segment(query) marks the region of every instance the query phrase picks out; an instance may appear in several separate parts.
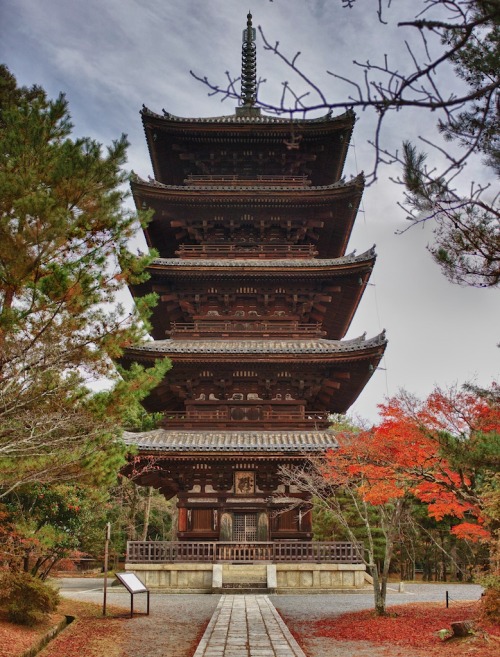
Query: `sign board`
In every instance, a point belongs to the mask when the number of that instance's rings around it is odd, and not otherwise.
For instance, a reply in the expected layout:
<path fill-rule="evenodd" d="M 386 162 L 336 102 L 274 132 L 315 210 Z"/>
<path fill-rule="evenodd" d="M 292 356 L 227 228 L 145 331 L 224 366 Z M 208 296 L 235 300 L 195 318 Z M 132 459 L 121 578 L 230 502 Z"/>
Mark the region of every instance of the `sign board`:
<path fill-rule="evenodd" d="M 143 583 L 134 573 L 128 572 L 121 573 L 115 573 L 115 575 L 121 584 L 123 584 L 131 596 L 131 606 L 130 617 L 132 617 L 134 612 L 134 594 L 139 593 L 146 593 L 147 597 L 147 609 L 146 614 L 149 615 L 150 607 L 150 592 Z"/>
<path fill-rule="evenodd" d="M 125 572 L 115 574 L 118 579 L 126 588 L 130 593 L 134 593 L 147 592 L 147 589 L 143 582 L 133 573 Z"/>

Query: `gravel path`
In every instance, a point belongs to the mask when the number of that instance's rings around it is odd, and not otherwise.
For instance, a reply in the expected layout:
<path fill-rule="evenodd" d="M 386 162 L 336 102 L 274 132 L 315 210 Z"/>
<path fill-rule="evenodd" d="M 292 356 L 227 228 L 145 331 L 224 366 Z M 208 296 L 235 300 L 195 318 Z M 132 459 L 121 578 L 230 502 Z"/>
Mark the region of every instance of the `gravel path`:
<path fill-rule="evenodd" d="M 132 618 L 125 620 L 125 647 L 119 657 L 192 657 L 205 628 L 216 609 L 220 595 L 175 594 L 171 595 L 152 593 L 150 601 L 150 616 L 138 615 L 146 610 L 146 595 L 136 594 L 134 598 L 134 612 L 140 612 Z M 108 606 L 118 606 L 130 611 L 130 594 L 121 587 L 112 587 L 108 589 L 107 602 Z M 67 589 L 61 592 L 64 597 L 75 598 L 81 601 L 102 604 L 103 598 L 102 590 L 78 592 Z"/>
<path fill-rule="evenodd" d="M 296 595 L 280 595 L 270 596 L 271 600 L 280 613 L 287 617 L 299 621 L 337 615 L 348 612 L 357 611 L 373 607 L 373 592 L 359 594 L 310 595 L 306 596 Z M 482 590 L 481 586 L 470 584 L 408 584 L 404 583 L 404 593 L 398 593 L 397 587 L 391 587 L 388 593 L 387 600 L 387 606 L 416 602 L 445 602 L 445 593 L 447 589 L 451 600 L 476 600 L 480 598 Z"/>
<path fill-rule="evenodd" d="M 363 594 L 349 594 L 294 596 L 269 596 L 279 613 L 288 621 L 289 627 L 293 630 L 294 625 L 298 628 L 310 621 L 360 610 L 373 608 L 373 592 Z M 301 634 L 304 641 L 303 649 L 308 657 L 428 657 L 427 651 L 418 649 L 413 650 L 406 647 L 379 645 L 370 642 L 368 636 L 366 641 L 335 641 L 330 638 L 313 636 L 302 629 Z M 465 584 L 437 584 L 404 584 L 404 592 L 400 593 L 394 587 L 388 592 L 387 601 L 388 606 L 419 602 L 445 602 L 446 591 L 449 592 L 450 603 L 461 600 L 479 600 L 482 590 L 481 586 Z"/>
<path fill-rule="evenodd" d="M 220 599 L 220 595 L 172 594 L 152 593 L 150 616 L 138 615 L 126 622 L 126 648 L 120 657 L 192 657 L 198 640 L 215 610 Z M 277 610 L 294 624 L 373 607 L 373 593 L 362 594 L 274 595 L 269 597 Z M 389 650 L 387 646 L 376 646 L 368 641 L 337 642 L 327 638 L 308 637 L 304 646 L 307 657 L 408 657 L 426 657 L 425 652 L 394 647 Z M 405 584 L 405 592 L 399 593 L 395 588 L 388 593 L 388 606 L 416 602 L 445 602 L 445 590 L 449 591 L 451 601 L 479 599 L 482 589 L 478 585 L 456 584 Z M 120 587 L 113 587 L 108 590 L 108 604 L 130 609 L 130 595 Z M 62 595 L 80 600 L 102 604 L 102 590 L 81 591 L 62 590 Z M 145 596 L 135 595 L 134 608 L 138 613 L 145 610 Z"/>

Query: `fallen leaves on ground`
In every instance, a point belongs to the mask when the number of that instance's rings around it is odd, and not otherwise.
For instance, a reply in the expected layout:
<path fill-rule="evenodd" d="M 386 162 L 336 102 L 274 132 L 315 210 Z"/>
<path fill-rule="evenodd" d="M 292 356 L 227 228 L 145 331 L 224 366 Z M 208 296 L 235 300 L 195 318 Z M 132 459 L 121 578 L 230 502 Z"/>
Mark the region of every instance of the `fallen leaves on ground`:
<path fill-rule="evenodd" d="M 491 657 L 500 653 L 500 626 L 478 623 L 478 630 L 474 635 L 461 639 L 451 639 L 443 642 L 437 634 L 441 629 L 450 628 L 451 622 L 475 619 L 479 616 L 478 601 L 455 603 L 448 609 L 437 603 L 418 603 L 389 607 L 387 616 L 378 617 L 370 610 L 355 612 L 304 623 L 297 623 L 290 619 L 285 619 L 302 645 L 311 637 L 329 637 L 337 641 L 362 641 L 380 644 L 427 650 L 427 655 L 439 655 L 443 657 L 456 657 L 457 653 L 466 654 L 470 651 L 475 657 Z"/>
<path fill-rule="evenodd" d="M 29 628 L 9 623 L 5 615 L 0 617 L 0 657 L 19 657 L 23 652 L 31 647 L 66 615 L 74 616 L 75 620 L 55 638 L 39 653 L 39 657 L 122 657 L 130 653 L 130 632 L 139 632 L 129 617 L 128 609 L 112 606 L 108 608 L 108 616 L 102 617 L 102 605 L 80 602 L 69 599 L 63 599 L 56 614 L 52 615 L 47 621 L 33 628 Z M 193 654 L 208 624 L 207 620 L 199 625 L 195 639 L 184 641 L 180 636 L 174 654 L 184 657 Z M 137 655 L 137 643 L 141 640 L 139 635 L 134 642 L 136 648 L 133 654 Z M 154 637 L 151 642 L 156 643 Z M 173 626 L 172 631 L 177 631 Z"/>
<path fill-rule="evenodd" d="M 75 620 L 52 640 L 39 654 L 44 657 L 118 657 L 121 653 L 122 622 L 120 618 L 102 617 L 102 607 L 96 604 L 75 602 L 71 600 L 63 600 L 59 606 L 57 613 L 51 614 L 46 620 L 31 627 L 14 624 L 8 621 L 6 612 L 0 612 L 0 657 L 17 657 L 35 645 L 55 626 L 64 619 L 65 615 L 74 616 Z M 111 608 L 110 615 L 127 613 L 125 609 Z"/>
<path fill-rule="evenodd" d="M 63 600 L 58 611 L 70 615 L 75 616 L 75 620 L 49 644 L 39 655 L 45 657 L 120 657 L 122 650 L 122 641 L 124 625 L 124 618 L 115 616 L 127 614 L 126 609 L 120 608 L 108 607 L 108 616 L 102 617 L 102 605 L 78 602 L 73 600 Z"/>
<path fill-rule="evenodd" d="M 39 641 L 52 627 L 56 625 L 64 619 L 64 615 L 60 613 L 51 614 L 49 618 L 42 623 L 37 624 L 33 627 L 29 627 L 15 624 L 9 621 L 5 611 L 0 611 L 0 657 L 14 657 L 21 654 Z"/>

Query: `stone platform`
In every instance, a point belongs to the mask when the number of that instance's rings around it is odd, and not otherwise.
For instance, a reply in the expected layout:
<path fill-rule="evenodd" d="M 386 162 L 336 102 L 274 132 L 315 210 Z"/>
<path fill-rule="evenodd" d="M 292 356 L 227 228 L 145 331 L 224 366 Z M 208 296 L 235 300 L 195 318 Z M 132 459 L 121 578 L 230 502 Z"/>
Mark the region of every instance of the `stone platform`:
<path fill-rule="evenodd" d="M 258 564 L 184 563 L 126 564 L 126 570 L 133 572 L 151 589 L 171 593 L 223 593 L 229 589 L 233 592 L 237 591 L 243 593 L 257 589 L 270 593 L 303 593 L 364 592 L 369 585 L 369 580 L 363 564 L 338 564 L 298 563 Z"/>

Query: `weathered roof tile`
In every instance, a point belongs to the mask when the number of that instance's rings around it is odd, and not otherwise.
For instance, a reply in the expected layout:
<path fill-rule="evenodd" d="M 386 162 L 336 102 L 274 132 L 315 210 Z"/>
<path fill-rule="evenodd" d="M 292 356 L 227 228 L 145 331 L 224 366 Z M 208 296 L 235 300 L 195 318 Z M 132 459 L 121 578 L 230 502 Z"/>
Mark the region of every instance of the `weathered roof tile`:
<path fill-rule="evenodd" d="M 157 429 L 152 431 L 139 433 L 124 432 L 124 440 L 127 445 L 133 445 L 145 450 L 164 452 L 216 452 L 220 451 L 229 452 L 293 452 L 297 453 L 306 452 L 317 452 L 336 447 L 337 443 L 334 432 L 328 430 L 318 431 L 190 431 Z"/>
<path fill-rule="evenodd" d="M 188 269 L 194 267 L 219 267 L 224 268 L 255 267 L 260 269 L 271 268 L 316 268 L 364 262 L 372 259 L 375 255 L 375 245 L 372 248 L 358 255 L 352 253 L 342 257 L 326 259 L 305 258 L 301 259 L 240 259 L 236 258 L 216 259 L 204 259 L 188 258 L 184 259 L 176 258 L 157 258 L 152 261 L 152 265 L 158 265 L 168 267 L 176 267 Z"/>
<path fill-rule="evenodd" d="M 190 118 L 177 116 L 169 113 L 164 110 L 162 114 L 155 113 L 143 104 L 141 112 L 142 116 L 149 116 L 161 119 L 167 122 L 182 123 L 200 123 L 204 124 L 208 123 L 263 124 L 279 124 L 290 125 L 290 118 L 260 114 L 253 115 L 239 114 L 226 115 L 215 117 L 198 117 Z M 336 116 L 330 110 L 326 115 L 314 118 L 293 118 L 293 124 L 311 124 L 336 122 L 348 119 L 353 120 L 355 116 L 353 110 L 349 110 Z"/>
<path fill-rule="evenodd" d="M 297 187 L 284 184 L 282 185 L 267 185 L 263 184 L 247 185 L 211 184 L 208 182 L 204 185 L 170 185 L 162 183 L 154 179 L 144 180 L 134 172 L 132 180 L 133 182 L 147 187 L 163 189 L 173 191 L 189 191 L 193 192 L 222 190 L 231 192 L 232 191 L 255 192 L 270 191 L 274 193 L 280 191 L 285 191 L 289 193 L 290 191 L 307 193 L 322 190 L 329 190 L 353 187 L 359 186 L 364 184 L 364 174 L 361 173 L 347 181 L 343 179 L 328 185 L 301 187 Z"/>
<path fill-rule="evenodd" d="M 207 338 L 191 340 L 187 339 L 171 339 L 151 341 L 131 348 L 135 351 L 153 352 L 174 354 L 182 353 L 259 354 L 329 354 L 359 351 L 361 349 L 386 345 L 385 330 L 381 333 L 367 341 L 365 335 L 349 340 L 331 340 L 320 338 L 294 339 L 211 339 Z"/>

